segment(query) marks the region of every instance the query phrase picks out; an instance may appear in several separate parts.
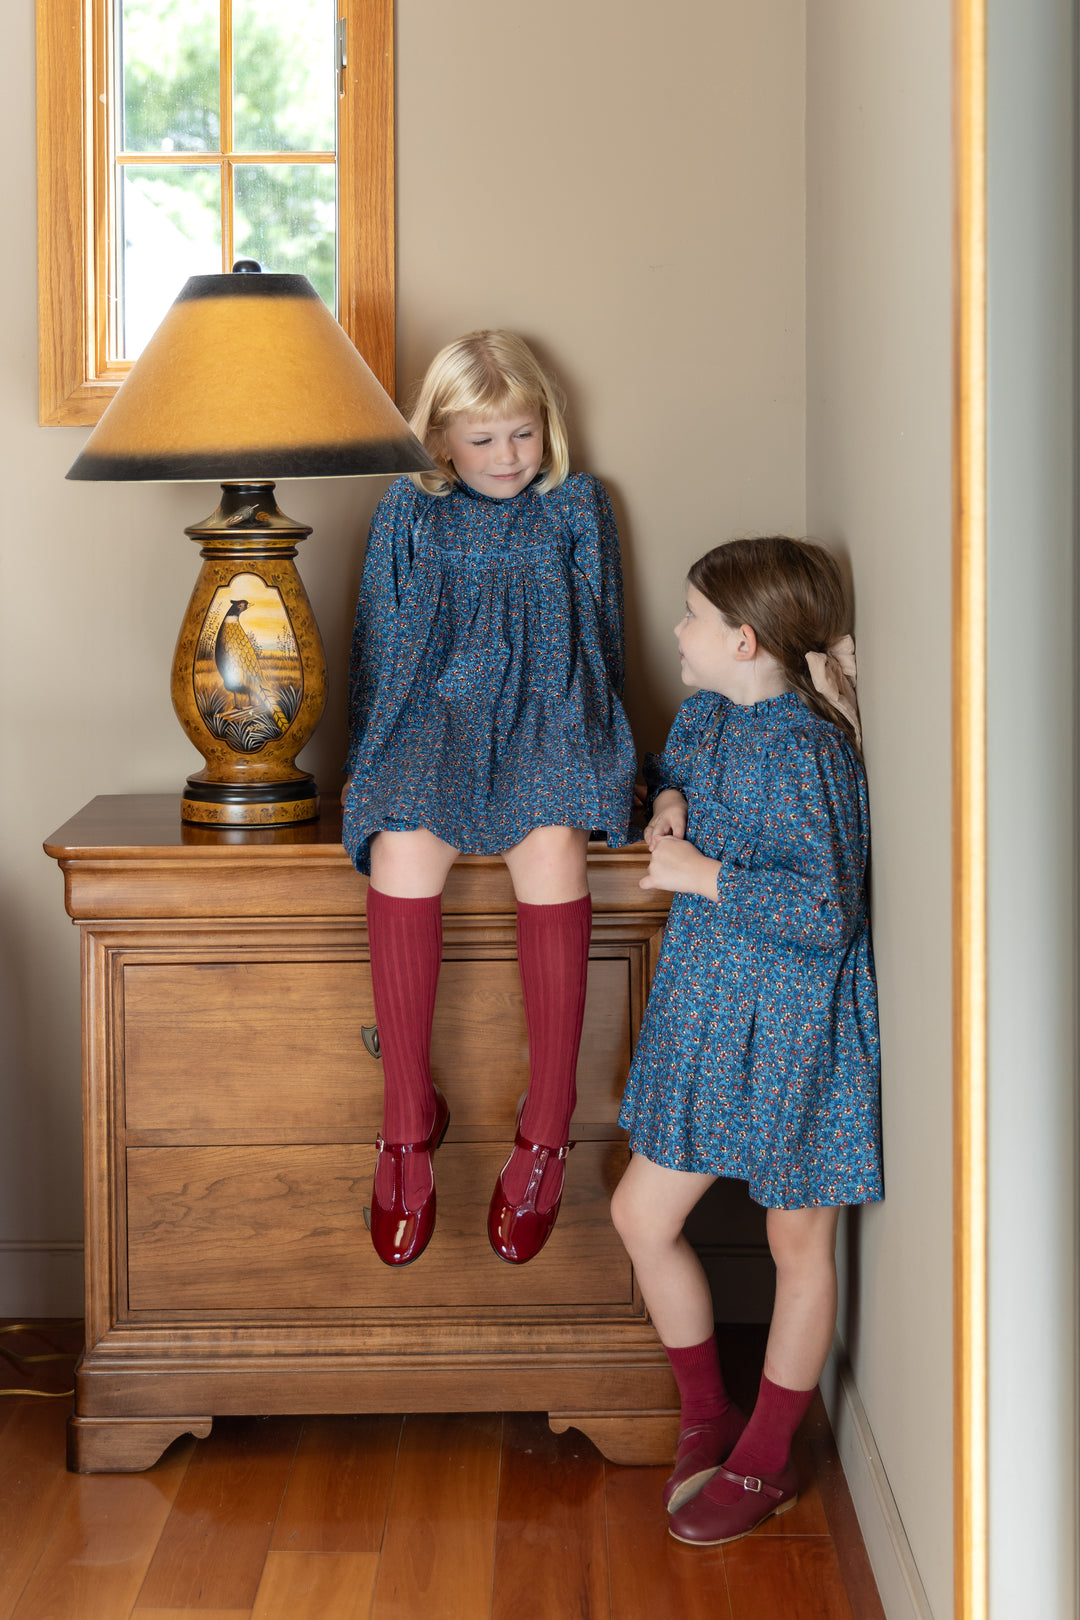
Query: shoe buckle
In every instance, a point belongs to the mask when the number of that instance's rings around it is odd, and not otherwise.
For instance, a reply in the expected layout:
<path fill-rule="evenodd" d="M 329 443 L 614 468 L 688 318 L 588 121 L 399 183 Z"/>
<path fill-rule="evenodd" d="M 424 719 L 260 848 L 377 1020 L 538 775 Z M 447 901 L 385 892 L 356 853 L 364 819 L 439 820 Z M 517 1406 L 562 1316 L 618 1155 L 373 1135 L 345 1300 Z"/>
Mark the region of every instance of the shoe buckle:
<path fill-rule="evenodd" d="M 743 1480 L 743 1486 L 745 1490 L 760 1494 L 762 1490 L 762 1481 L 759 1477 L 749 1476 L 745 1476 Z"/>

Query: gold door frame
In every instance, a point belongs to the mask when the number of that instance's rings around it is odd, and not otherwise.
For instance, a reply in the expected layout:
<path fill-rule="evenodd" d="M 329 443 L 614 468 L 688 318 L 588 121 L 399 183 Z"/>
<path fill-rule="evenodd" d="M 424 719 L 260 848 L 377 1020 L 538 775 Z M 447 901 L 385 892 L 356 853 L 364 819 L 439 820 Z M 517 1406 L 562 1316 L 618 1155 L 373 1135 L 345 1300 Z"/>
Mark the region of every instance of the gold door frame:
<path fill-rule="evenodd" d="M 954 1568 L 956 1620 L 983 1620 L 987 1608 L 986 939 L 986 0 L 954 0 L 953 497 L 953 808 L 954 1260 Z"/>

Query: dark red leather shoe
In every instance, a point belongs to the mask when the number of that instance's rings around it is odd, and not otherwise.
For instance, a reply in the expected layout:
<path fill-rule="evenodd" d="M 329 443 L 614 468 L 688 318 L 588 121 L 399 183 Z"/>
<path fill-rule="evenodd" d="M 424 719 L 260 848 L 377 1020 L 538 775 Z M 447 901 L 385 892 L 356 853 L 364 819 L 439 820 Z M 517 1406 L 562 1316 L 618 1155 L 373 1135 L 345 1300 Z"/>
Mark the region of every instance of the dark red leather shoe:
<path fill-rule="evenodd" d="M 723 1459 L 731 1454 L 746 1425 L 747 1419 L 740 1409 L 732 1403 L 721 1417 L 687 1425 L 679 1434 L 675 1467 L 664 1485 L 662 1493 L 664 1503 L 669 1513 L 673 1513 L 702 1489 L 718 1469 Z"/>
<path fill-rule="evenodd" d="M 371 1238 L 378 1257 L 387 1265 L 402 1266 L 410 1263 L 420 1256 L 429 1242 L 435 1224 L 436 1200 L 433 1170 L 431 1177 L 431 1190 L 415 1210 L 410 1209 L 406 1201 L 404 1183 L 405 1155 L 423 1153 L 429 1157 L 440 1145 L 449 1123 L 449 1108 L 444 1094 L 435 1086 L 436 1112 L 431 1132 L 424 1141 L 397 1144 L 386 1143 L 380 1134 L 376 1139 L 378 1151 L 372 1190 L 371 1215 Z M 381 1202 L 376 1191 L 379 1165 L 384 1154 L 389 1155 L 393 1166 L 393 1190 L 390 1204 Z"/>
<path fill-rule="evenodd" d="M 534 1258 L 545 1244 L 555 1224 L 561 1203 L 562 1189 L 550 1207 L 542 1212 L 537 1209 L 536 1202 L 547 1167 L 552 1160 L 563 1162 L 574 1144 L 570 1142 L 557 1149 L 529 1141 L 518 1128 L 515 1134 L 515 1147 L 533 1155 L 533 1162 L 521 1201 L 515 1204 L 508 1199 L 503 1184 L 503 1176 L 510 1163 L 508 1159 L 497 1179 L 488 1212 L 488 1235 L 493 1250 L 501 1259 L 513 1264 L 523 1264 Z"/>
<path fill-rule="evenodd" d="M 797 1477 L 794 1467 L 790 1464 L 775 1480 L 734 1473 L 723 1467 L 718 1468 L 713 1476 L 740 1488 L 739 1498 L 731 1505 L 716 1501 L 703 1489 L 669 1518 L 669 1533 L 677 1540 L 692 1545 L 718 1545 L 743 1537 L 773 1514 L 780 1514 L 794 1506 L 797 1499 Z"/>

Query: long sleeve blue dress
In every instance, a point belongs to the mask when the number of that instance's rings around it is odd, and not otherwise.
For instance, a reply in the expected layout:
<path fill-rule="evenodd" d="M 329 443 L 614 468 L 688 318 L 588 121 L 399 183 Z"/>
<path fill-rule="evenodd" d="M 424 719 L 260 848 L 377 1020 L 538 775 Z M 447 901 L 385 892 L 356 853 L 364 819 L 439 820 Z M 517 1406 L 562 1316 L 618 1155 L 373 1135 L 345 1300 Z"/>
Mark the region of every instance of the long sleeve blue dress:
<path fill-rule="evenodd" d="M 623 679 L 622 588 L 618 536 L 608 496 L 596 479 L 579 473 L 544 495 L 533 484 L 509 500 L 492 499 L 459 483 L 444 497 L 429 496 L 403 477 L 391 484 L 373 516 L 357 609 L 350 667 L 350 739 L 343 841 L 360 871 L 369 871 L 369 840 L 376 830 L 426 828 L 461 851 L 501 854 L 539 826 L 567 825 L 605 832 L 612 847 L 627 842 L 636 755 L 620 697 Z"/>
<path fill-rule="evenodd" d="M 677 787 L 689 800 L 688 841 L 721 865 L 715 900 L 695 894 L 676 894 L 620 1114 L 633 1150 L 660 1166 L 743 1179 L 758 1204 L 779 1208 L 866 1203 L 882 1198 L 877 1003 L 865 884 L 869 844 L 868 798 L 862 763 L 842 732 L 810 711 L 794 692 L 744 707 L 711 692 L 699 692 L 681 705 L 663 755 L 645 760 L 650 790 Z"/>

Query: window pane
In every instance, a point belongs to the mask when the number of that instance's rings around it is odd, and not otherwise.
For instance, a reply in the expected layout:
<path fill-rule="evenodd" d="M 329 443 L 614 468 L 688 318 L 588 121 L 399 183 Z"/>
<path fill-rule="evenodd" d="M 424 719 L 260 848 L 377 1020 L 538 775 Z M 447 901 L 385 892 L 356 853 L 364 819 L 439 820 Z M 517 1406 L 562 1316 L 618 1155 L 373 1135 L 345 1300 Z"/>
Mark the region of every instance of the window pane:
<path fill-rule="evenodd" d="M 335 146 L 335 48 L 336 0 L 233 0 L 234 120 L 234 149 L 243 152 L 292 151 L 333 151 Z"/>
<path fill-rule="evenodd" d="M 217 150 L 219 146 L 219 0 L 117 0 L 116 26 L 123 115 L 122 149 L 137 153 Z"/>
<path fill-rule="evenodd" d="M 236 164 L 234 171 L 234 245 L 236 256 L 255 258 L 267 272 L 305 274 L 333 312 L 335 308 L 336 220 L 335 168 L 330 164 Z"/>
<path fill-rule="evenodd" d="M 117 224 L 118 314 L 116 341 L 118 357 L 132 359 L 138 356 L 190 274 L 220 273 L 222 269 L 220 227 L 220 165 L 123 165 L 118 193 L 119 217 Z"/>

